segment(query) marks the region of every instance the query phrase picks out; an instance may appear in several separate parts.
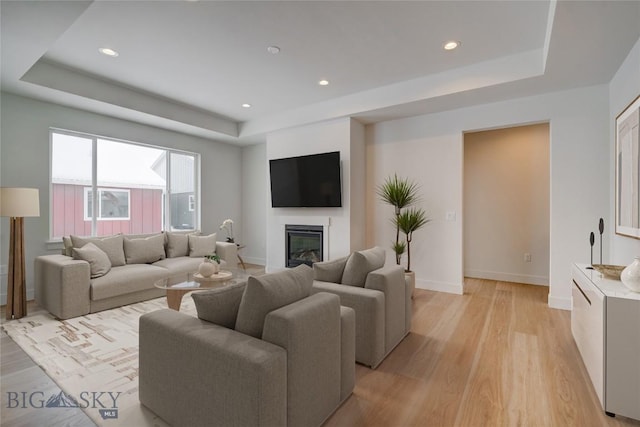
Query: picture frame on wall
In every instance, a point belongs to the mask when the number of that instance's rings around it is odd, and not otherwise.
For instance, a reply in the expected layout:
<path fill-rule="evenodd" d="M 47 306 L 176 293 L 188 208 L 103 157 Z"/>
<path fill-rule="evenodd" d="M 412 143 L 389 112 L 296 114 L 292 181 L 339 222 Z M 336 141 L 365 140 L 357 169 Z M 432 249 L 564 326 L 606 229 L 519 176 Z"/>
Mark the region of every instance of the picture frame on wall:
<path fill-rule="evenodd" d="M 616 117 L 615 124 L 616 141 L 615 146 L 615 230 L 617 234 L 640 239 L 640 132 L 640 95 Z"/>

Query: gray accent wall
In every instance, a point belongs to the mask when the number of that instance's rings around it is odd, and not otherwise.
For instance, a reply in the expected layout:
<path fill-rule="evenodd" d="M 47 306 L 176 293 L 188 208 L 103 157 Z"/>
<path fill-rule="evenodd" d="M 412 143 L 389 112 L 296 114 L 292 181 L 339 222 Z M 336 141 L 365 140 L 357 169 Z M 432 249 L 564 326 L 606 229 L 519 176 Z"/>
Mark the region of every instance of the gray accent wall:
<path fill-rule="evenodd" d="M 58 245 L 49 241 L 49 187 L 50 152 L 49 129 L 52 127 L 199 153 L 201 157 L 201 228 L 204 234 L 216 232 L 225 218 L 233 218 L 235 235 L 241 239 L 242 222 L 241 218 L 242 168 L 242 148 L 237 146 L 178 133 L 140 124 L 2 92 L 0 96 L 0 186 L 36 187 L 40 192 L 40 218 L 25 218 L 25 240 L 27 299 L 33 299 L 33 259 L 39 255 L 58 252 Z M 6 299 L 6 266 L 8 261 L 9 223 L 8 218 L 0 218 L 0 234 L 1 296 L 3 305 Z"/>

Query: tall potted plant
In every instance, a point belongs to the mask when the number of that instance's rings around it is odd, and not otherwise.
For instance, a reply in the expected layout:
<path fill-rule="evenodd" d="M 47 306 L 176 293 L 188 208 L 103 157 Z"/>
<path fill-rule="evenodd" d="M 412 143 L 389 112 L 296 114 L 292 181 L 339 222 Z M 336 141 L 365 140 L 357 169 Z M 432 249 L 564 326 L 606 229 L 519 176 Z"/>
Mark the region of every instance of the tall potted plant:
<path fill-rule="evenodd" d="M 411 269 L 411 256 L 410 245 L 413 238 L 413 233 L 422 227 L 430 221 L 426 216 L 424 209 L 418 208 L 411 208 L 405 209 L 419 200 L 418 193 L 418 185 L 414 182 L 404 178 L 400 178 L 395 174 L 391 177 L 387 178 L 383 184 L 377 188 L 377 195 L 385 202 L 394 206 L 394 218 L 391 220 L 396 228 L 396 240 L 392 245 L 396 258 L 396 263 L 400 266 L 402 254 L 407 250 L 407 266 L 405 270 L 405 279 L 410 283 L 412 296 L 415 288 L 415 274 Z M 400 238 L 400 230 L 405 235 L 405 239 L 401 242 Z"/>
<path fill-rule="evenodd" d="M 413 273 L 411 270 L 411 256 L 410 245 L 413 237 L 413 233 L 425 225 L 431 220 L 426 217 L 426 212 L 421 208 L 412 207 L 404 211 L 396 218 L 395 223 L 398 228 L 405 234 L 407 254 L 407 267 L 405 271 L 407 273 Z"/>
<path fill-rule="evenodd" d="M 396 237 L 395 241 L 392 245 L 395 255 L 397 264 L 400 265 L 402 255 L 406 248 L 406 243 L 400 240 L 400 231 L 398 219 L 402 213 L 402 209 L 417 201 L 417 191 L 418 187 L 416 183 L 407 179 L 398 177 L 396 173 L 392 177 L 388 177 L 383 184 L 378 187 L 377 193 L 381 200 L 393 206 L 395 215 L 393 221 L 396 227 Z"/>

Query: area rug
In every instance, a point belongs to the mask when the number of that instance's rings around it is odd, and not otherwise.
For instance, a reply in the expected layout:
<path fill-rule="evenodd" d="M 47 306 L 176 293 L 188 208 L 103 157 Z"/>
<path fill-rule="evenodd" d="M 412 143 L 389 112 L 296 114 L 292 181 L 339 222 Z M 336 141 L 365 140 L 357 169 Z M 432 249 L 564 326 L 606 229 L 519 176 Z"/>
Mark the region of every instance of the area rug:
<path fill-rule="evenodd" d="M 66 407 L 79 406 L 98 426 L 165 426 L 164 422 L 140 404 L 138 398 L 138 321 L 141 314 L 167 308 L 166 297 L 151 300 L 97 313 L 66 320 L 57 320 L 43 309 L 20 319 L 3 322 L 2 328 L 53 380 L 62 389 L 60 394 L 42 397 L 46 410 L 50 407 Z M 195 309 L 192 298 L 184 296 L 180 311 L 195 316 Z"/>

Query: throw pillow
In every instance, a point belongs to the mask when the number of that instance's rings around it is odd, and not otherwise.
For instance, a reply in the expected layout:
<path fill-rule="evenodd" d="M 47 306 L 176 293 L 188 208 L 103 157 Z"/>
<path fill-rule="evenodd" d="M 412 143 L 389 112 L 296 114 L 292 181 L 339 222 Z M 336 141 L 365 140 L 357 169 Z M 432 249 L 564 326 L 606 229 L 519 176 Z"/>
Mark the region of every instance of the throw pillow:
<path fill-rule="evenodd" d="M 199 232 L 195 231 L 193 232 L 166 232 L 166 252 L 167 258 L 172 258 L 184 256 L 189 256 L 189 241 L 188 236 L 192 234 L 195 235 L 199 235 Z"/>
<path fill-rule="evenodd" d="M 118 235 L 99 237 L 82 237 L 71 235 L 70 237 L 74 248 L 80 248 L 89 243 L 93 243 L 103 251 L 106 253 L 113 267 L 117 266 L 121 266 L 126 264 L 123 246 L 123 235 L 119 234 Z"/>
<path fill-rule="evenodd" d="M 368 273 L 384 266 L 385 260 L 385 252 L 383 248 L 379 247 L 375 247 L 370 249 L 353 252 L 347 261 L 344 270 L 342 278 L 342 284 L 353 286 L 364 287 L 364 286 Z"/>
<path fill-rule="evenodd" d="M 349 256 L 325 262 L 317 262 L 313 264 L 313 268 L 315 280 L 334 283 L 341 283 L 341 281 L 346 264 Z"/>
<path fill-rule="evenodd" d="M 294 268 L 275 273 L 254 277 L 249 277 L 246 288 L 239 306 L 235 327 L 237 331 L 258 338 L 262 337 L 264 322 L 266 316 L 269 312 L 309 296 L 311 291 L 313 279 L 313 271 L 308 265 L 301 265 Z"/>
<path fill-rule="evenodd" d="M 68 256 L 73 256 L 73 244 L 70 237 L 64 236 L 62 237 L 64 247 L 62 251 L 62 254 Z"/>
<path fill-rule="evenodd" d="M 103 276 L 111 270 L 111 263 L 106 253 L 93 243 L 89 243 L 80 248 L 73 248 L 72 250 L 74 259 L 87 261 L 90 266 L 90 274 L 92 279 Z"/>
<path fill-rule="evenodd" d="M 216 232 L 207 236 L 188 235 L 189 251 L 189 257 L 201 257 L 215 253 L 216 247 Z"/>
<path fill-rule="evenodd" d="M 166 250 L 168 258 L 172 258 L 189 255 L 189 249 L 188 234 L 178 234 L 171 232 L 167 232 L 167 246 Z"/>
<path fill-rule="evenodd" d="M 242 282 L 235 284 L 213 289 L 209 291 L 201 292 L 196 292 L 192 294 L 196 309 L 198 318 L 231 329 L 235 329 L 236 320 L 241 300 L 247 283 Z"/>
<path fill-rule="evenodd" d="M 163 233 L 143 238 L 130 239 L 126 237 L 124 239 L 124 250 L 127 264 L 140 264 L 151 263 L 165 258 L 164 242 L 165 238 Z"/>

